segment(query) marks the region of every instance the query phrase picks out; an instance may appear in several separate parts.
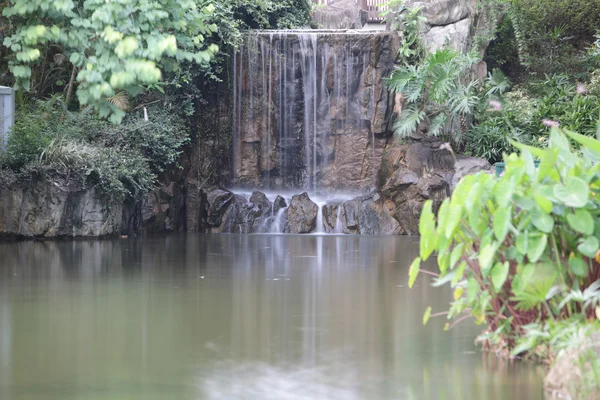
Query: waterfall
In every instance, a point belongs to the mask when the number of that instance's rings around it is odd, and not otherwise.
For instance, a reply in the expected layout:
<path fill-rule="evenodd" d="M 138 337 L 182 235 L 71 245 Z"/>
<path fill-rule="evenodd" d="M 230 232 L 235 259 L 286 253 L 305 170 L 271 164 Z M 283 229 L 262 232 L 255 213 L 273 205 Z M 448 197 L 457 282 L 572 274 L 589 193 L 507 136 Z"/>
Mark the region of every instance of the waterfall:
<path fill-rule="evenodd" d="M 284 227 L 284 215 L 287 208 L 282 208 L 280 209 L 279 209 L 275 217 L 270 229 L 270 233 L 283 233 Z"/>
<path fill-rule="evenodd" d="M 324 225 L 323 212 L 324 206 L 319 204 L 318 207 L 316 222 L 316 225 L 314 233 L 324 233 L 325 231 Z"/>
<path fill-rule="evenodd" d="M 317 193 L 350 192 L 361 193 L 373 187 L 381 156 L 375 152 L 379 140 L 375 133 L 384 133 L 386 128 L 385 106 L 381 111 L 376 104 L 387 104 L 387 88 L 380 77 L 387 76 L 393 69 L 393 58 L 384 55 L 394 54 L 392 32 L 306 30 L 289 30 L 285 31 L 254 31 L 245 35 L 242 45 L 233 57 L 233 177 L 235 186 L 275 190 L 306 190 L 313 195 Z"/>
<path fill-rule="evenodd" d="M 342 234 L 343 233 L 342 212 L 343 204 L 340 204 L 337 209 L 337 213 L 335 230 L 334 233 Z"/>

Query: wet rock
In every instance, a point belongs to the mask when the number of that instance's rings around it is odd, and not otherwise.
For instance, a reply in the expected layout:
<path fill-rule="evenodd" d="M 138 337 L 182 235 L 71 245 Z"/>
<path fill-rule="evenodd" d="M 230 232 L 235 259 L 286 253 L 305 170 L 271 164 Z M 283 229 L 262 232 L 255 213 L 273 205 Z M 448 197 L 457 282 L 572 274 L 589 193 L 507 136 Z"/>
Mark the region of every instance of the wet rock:
<path fill-rule="evenodd" d="M 458 159 L 455 166 L 455 172 L 452 176 L 451 180 L 449 183 L 452 192 L 460 180 L 466 176 L 475 174 L 479 172 L 484 171 L 492 173 L 492 167 L 487 160 L 473 157 L 464 157 Z"/>
<path fill-rule="evenodd" d="M 359 217 L 359 233 L 362 235 L 392 235 L 399 234 L 403 232 L 399 222 L 394 218 L 395 208 L 395 204 L 389 200 L 386 201 L 380 198 L 376 200 L 375 196 L 364 199 L 361 203 Z"/>
<path fill-rule="evenodd" d="M 249 233 L 266 233 L 268 230 L 268 221 L 273 215 L 273 204 L 268 199 L 264 193 L 258 191 L 254 191 L 249 201 L 252 208 L 248 211 L 248 219 L 250 220 Z"/>
<path fill-rule="evenodd" d="M 306 192 L 302 193 L 303 194 L 293 196 L 289 207 L 285 213 L 286 223 L 284 231 L 286 233 L 300 234 L 301 233 L 310 233 L 315 229 L 318 210 L 319 210 L 318 206 L 311 200 Z"/>
<path fill-rule="evenodd" d="M 368 12 L 360 7 L 354 0 L 338 0 L 318 9 L 314 14 L 314 18 L 320 28 L 327 29 L 360 29 L 366 24 L 368 17 Z"/>
<path fill-rule="evenodd" d="M 273 214 L 276 215 L 281 209 L 285 209 L 287 206 L 286 200 L 281 196 L 278 195 L 275 200 L 273 204 Z"/>
<path fill-rule="evenodd" d="M 250 233 L 250 225 L 251 221 L 250 214 L 254 206 L 251 202 L 250 204 L 245 197 L 232 193 L 231 199 L 229 200 L 229 204 L 222 216 L 222 221 L 220 225 L 215 227 L 211 230 L 214 233 Z"/>
<path fill-rule="evenodd" d="M 19 237 L 44 237 L 48 238 L 59 237 L 89 237 L 113 235 L 120 234 L 122 224 L 123 204 L 109 201 L 95 189 L 83 190 L 72 190 L 62 187 L 58 183 L 50 181 L 36 181 L 25 187 L 14 186 L 0 188 L 0 236 Z"/>
<path fill-rule="evenodd" d="M 254 191 L 251 196 L 249 200 L 252 203 L 260 207 L 263 211 L 267 212 L 268 210 L 269 214 L 272 208 L 272 205 L 265 194 L 259 191 Z"/>
<path fill-rule="evenodd" d="M 208 215 L 207 222 L 208 226 L 213 227 L 220 227 L 223 222 L 223 218 L 225 214 L 228 210 L 232 203 L 234 197 L 233 193 L 223 190 L 217 189 L 207 193 L 208 211 Z"/>
<path fill-rule="evenodd" d="M 371 194 L 348 201 L 343 204 L 341 213 L 343 232 L 349 234 L 374 235 L 391 235 L 403 233 L 403 229 L 395 218 L 395 206 L 393 201 L 384 199 L 377 194 Z"/>
<path fill-rule="evenodd" d="M 322 207 L 324 227 L 326 233 L 335 233 L 338 221 L 338 210 L 342 205 L 326 205 Z"/>
<path fill-rule="evenodd" d="M 342 208 L 342 213 L 343 229 L 344 233 L 351 234 L 359 234 L 359 216 L 362 199 L 359 198 L 343 203 Z"/>
<path fill-rule="evenodd" d="M 421 138 L 418 142 L 407 144 L 393 143 L 384 154 L 380 176 L 380 192 L 382 204 L 377 205 L 382 210 L 387 210 L 392 203 L 394 208 L 392 213 L 393 217 L 400 225 L 399 232 L 410 235 L 418 235 L 418 223 L 423 204 L 427 200 L 432 200 L 434 204 L 434 210 L 437 211 L 442 201 L 448 197 L 450 192 L 449 177 L 454 176 L 454 159 L 447 151 L 439 149 L 440 144 L 430 138 Z M 387 230 L 395 230 L 391 224 Z"/>
<path fill-rule="evenodd" d="M 206 205 L 206 193 L 200 188 L 200 184 L 197 180 L 189 179 L 187 183 L 187 188 L 185 200 L 186 220 L 186 227 L 188 232 L 199 232 L 203 231 L 204 222 L 203 219 L 206 213 L 205 209 Z"/>

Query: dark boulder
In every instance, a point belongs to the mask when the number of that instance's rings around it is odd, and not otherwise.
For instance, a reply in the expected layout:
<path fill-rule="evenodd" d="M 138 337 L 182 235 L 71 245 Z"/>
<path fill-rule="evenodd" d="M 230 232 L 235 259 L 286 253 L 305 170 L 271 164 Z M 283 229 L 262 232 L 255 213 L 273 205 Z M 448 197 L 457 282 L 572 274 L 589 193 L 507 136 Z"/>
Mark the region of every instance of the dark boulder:
<path fill-rule="evenodd" d="M 234 198 L 234 194 L 230 192 L 219 189 L 211 191 L 207 193 L 208 210 L 207 224 L 211 227 L 220 227 L 223 222 L 224 216 L 232 204 Z"/>
<path fill-rule="evenodd" d="M 306 192 L 302 193 L 303 194 L 293 196 L 289 207 L 286 211 L 286 225 L 284 231 L 286 233 L 300 234 L 301 233 L 310 233 L 315 229 L 318 210 L 319 210 L 318 206 L 311 200 Z"/>

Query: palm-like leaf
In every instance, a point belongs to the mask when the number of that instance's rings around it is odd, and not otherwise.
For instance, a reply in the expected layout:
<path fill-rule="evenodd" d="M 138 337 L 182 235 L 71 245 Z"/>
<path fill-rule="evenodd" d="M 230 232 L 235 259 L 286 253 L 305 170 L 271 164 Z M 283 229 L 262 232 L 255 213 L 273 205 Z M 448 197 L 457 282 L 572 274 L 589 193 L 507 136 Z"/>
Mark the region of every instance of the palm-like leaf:
<path fill-rule="evenodd" d="M 488 76 L 487 82 L 490 87 L 488 91 L 486 92 L 486 96 L 489 97 L 497 94 L 501 94 L 509 90 L 511 86 L 511 83 L 508 77 L 501 71 L 495 68 Z"/>
<path fill-rule="evenodd" d="M 408 136 L 416 131 L 419 125 L 425 118 L 425 113 L 421 110 L 415 105 L 411 105 L 403 111 L 399 118 L 395 124 L 394 129 L 397 135 L 404 137 Z"/>
<path fill-rule="evenodd" d="M 466 86 L 460 85 L 452 92 L 450 104 L 452 112 L 458 114 L 462 114 L 467 115 L 472 114 L 477 106 L 481 100 L 479 96 L 476 93 L 476 82 L 471 82 Z"/>
<path fill-rule="evenodd" d="M 448 121 L 448 114 L 441 112 L 435 116 L 431 121 L 429 125 L 429 129 L 428 131 L 429 135 L 435 136 L 439 136 L 443 133 L 445 128 Z"/>
<path fill-rule="evenodd" d="M 126 92 L 122 91 L 114 95 L 107 98 L 107 101 L 112 104 L 119 109 L 123 111 L 127 110 L 129 106 L 129 98 Z"/>

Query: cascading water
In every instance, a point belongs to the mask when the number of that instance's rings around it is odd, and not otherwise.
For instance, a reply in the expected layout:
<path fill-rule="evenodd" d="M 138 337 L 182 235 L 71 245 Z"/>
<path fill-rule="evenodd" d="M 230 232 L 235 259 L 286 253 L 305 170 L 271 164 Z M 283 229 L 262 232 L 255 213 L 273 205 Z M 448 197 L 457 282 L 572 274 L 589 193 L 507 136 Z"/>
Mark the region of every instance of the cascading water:
<path fill-rule="evenodd" d="M 283 208 L 279 210 L 278 211 L 274 219 L 270 229 L 270 233 L 283 233 L 284 229 L 284 215 L 287 208 Z"/>
<path fill-rule="evenodd" d="M 342 213 L 343 206 L 344 205 L 340 204 L 337 209 L 337 213 L 335 229 L 334 233 L 339 234 L 345 233 L 343 232 Z"/>
<path fill-rule="evenodd" d="M 338 209 L 335 225 L 329 210 L 325 216 L 325 206 L 340 193 L 364 194 L 375 187 L 384 148 L 386 144 L 388 92 L 383 79 L 393 70 L 396 38 L 393 33 L 376 31 L 312 30 L 289 30 L 285 31 L 257 31 L 248 33 L 233 60 L 234 83 L 233 94 L 233 183 L 237 188 L 279 191 L 296 194 L 307 191 L 312 200 L 320 197 L 315 232 L 328 232 L 343 233 L 341 205 Z M 286 209 L 280 209 L 265 222 L 271 225 L 263 230 L 280 234 L 286 226 Z"/>
<path fill-rule="evenodd" d="M 247 34 L 243 44 L 234 57 L 234 103 L 233 162 L 235 185 L 247 188 L 305 190 L 311 193 L 345 191 L 361 192 L 372 189 L 386 141 L 386 114 L 388 95 L 383 79 L 393 69 L 393 57 L 382 57 L 391 34 L 383 32 L 355 31 L 290 30 L 286 31 L 258 31 Z"/>

